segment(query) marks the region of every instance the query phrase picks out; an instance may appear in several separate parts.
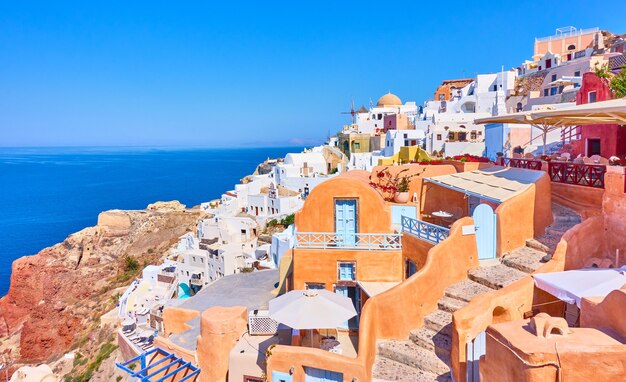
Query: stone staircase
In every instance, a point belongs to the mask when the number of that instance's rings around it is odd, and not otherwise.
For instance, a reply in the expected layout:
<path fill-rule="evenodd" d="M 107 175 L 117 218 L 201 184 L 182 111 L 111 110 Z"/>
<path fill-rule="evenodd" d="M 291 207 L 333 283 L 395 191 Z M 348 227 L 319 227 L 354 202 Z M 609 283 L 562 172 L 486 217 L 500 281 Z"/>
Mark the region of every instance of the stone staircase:
<path fill-rule="evenodd" d="M 377 342 L 377 356 L 372 374 L 372 381 L 452 381 L 450 370 L 450 353 L 451 349 L 452 313 L 468 304 L 475 297 L 504 287 L 532 273 L 550 258 L 563 233 L 580 221 L 580 217 L 570 210 L 559 205 L 553 204 L 554 222 L 541 237 L 527 241 L 525 246 L 504 255 L 500 260 L 490 264 L 485 264 L 468 271 L 468 278 L 447 288 L 443 297 L 439 299 L 437 309 L 424 317 L 424 325 L 411 331 L 409 340 L 382 340 Z"/>

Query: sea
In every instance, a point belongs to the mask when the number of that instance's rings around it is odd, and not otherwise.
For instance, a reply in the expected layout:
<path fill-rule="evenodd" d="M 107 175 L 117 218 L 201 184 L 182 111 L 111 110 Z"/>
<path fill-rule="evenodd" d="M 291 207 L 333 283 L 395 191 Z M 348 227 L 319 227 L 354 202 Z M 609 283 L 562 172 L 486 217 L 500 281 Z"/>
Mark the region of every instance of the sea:
<path fill-rule="evenodd" d="M 288 152 L 300 152 L 303 147 L 273 147 L 210 149 L 75 147 L 57 147 L 53 148 L 0 148 L 0 296 L 6 295 L 9 287 L 12 261 L 20 257 L 37 254 L 41 249 L 63 241 L 70 234 L 87 227 L 96 225 L 98 213 L 112 209 L 144 209 L 148 204 L 158 201 L 177 200 L 190 207 L 219 197 L 226 191 L 233 189 L 240 179 L 254 172 L 257 165 L 268 158 L 284 157 Z"/>

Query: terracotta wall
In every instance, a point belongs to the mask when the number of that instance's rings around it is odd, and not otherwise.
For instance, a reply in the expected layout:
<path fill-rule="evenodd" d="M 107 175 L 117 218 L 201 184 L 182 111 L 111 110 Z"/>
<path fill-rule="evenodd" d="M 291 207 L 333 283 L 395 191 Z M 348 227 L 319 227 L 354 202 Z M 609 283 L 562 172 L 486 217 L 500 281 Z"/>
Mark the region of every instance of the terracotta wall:
<path fill-rule="evenodd" d="M 568 184 L 555 182 L 552 182 L 552 194 L 554 201 L 565 206 L 573 209 L 582 216 L 585 217 L 600 213 L 602 206 L 602 198 L 604 193 L 603 189 Z M 547 165 L 545 164 L 547 171 Z"/>
<path fill-rule="evenodd" d="M 308 197 L 302 209 L 296 213 L 295 220 L 297 232 L 335 232 L 335 206 L 334 199 L 339 198 L 346 198 L 357 199 L 357 231 L 361 233 L 386 233 L 391 232 L 391 212 L 380 194 L 373 188 L 364 179 L 345 175 L 341 175 L 326 181 L 315 187 Z"/>
<path fill-rule="evenodd" d="M 206 310 L 202 313 L 200 327 L 201 332 L 197 344 L 197 352 L 198 364 L 201 369 L 200 377 L 197 381 L 204 382 L 225 382 L 227 378 L 229 363 L 229 353 L 238 340 L 247 330 L 247 308 L 243 306 L 237 306 L 235 307 L 213 307 Z"/>
<path fill-rule="evenodd" d="M 179 346 L 175 344 L 168 339 L 160 336 L 154 338 L 154 346 L 162 349 L 170 353 L 174 354 L 179 358 L 183 358 L 186 362 L 190 362 L 197 365 L 196 358 L 196 352 Z"/>
<path fill-rule="evenodd" d="M 626 367 L 624 360 L 626 345 L 614 345 L 589 343 L 593 336 L 581 329 L 572 329 L 580 336 L 569 341 L 567 337 L 558 337 L 548 340 L 552 346 L 544 346 L 546 340 L 539 340 L 533 334 L 523 331 L 515 333 L 517 337 L 514 344 L 510 344 L 507 340 L 513 334 L 511 330 L 505 331 L 506 327 L 490 327 L 487 332 L 486 345 L 489 353 L 480 362 L 481 381 L 488 382 L 516 382 L 571 381 L 576 382 L 599 381 L 612 381 L 623 380 Z M 527 321 L 510 323 L 519 326 L 524 325 Z M 527 345 L 521 349 L 516 346 Z M 529 340 L 535 345 L 528 345 Z"/>
<path fill-rule="evenodd" d="M 164 332 L 168 334 L 176 334 L 184 332 L 192 327 L 186 324 L 190 320 L 200 315 L 199 311 L 186 309 L 175 307 L 165 307 L 163 311 L 163 318 Z"/>
<path fill-rule="evenodd" d="M 392 338 L 403 339 L 407 338 L 410 330 L 423 324 L 423 317 L 436 309 L 437 302 L 448 286 L 465 278 L 467 270 L 478 265 L 474 235 L 462 236 L 461 226 L 473 224 L 473 219 L 466 217 L 456 222 L 452 227 L 450 237 L 436 246 L 429 249 L 427 253 L 413 253 L 425 250 L 419 239 L 406 234 L 403 238 L 403 252 L 405 256 L 415 258 L 426 258 L 423 268 L 416 274 L 401 284 L 381 294 L 368 299 L 362 310 L 359 333 L 359 346 L 357 359 L 331 353 L 318 349 L 283 346 L 277 346 L 271 350 L 272 354 L 268 360 L 268 380 L 271 381 L 271 370 L 286 371 L 294 367 L 293 382 L 304 381 L 304 365 L 343 373 L 344 381 L 352 381 L 354 377 L 361 381 L 370 381 L 371 371 L 376 355 L 376 340 L 384 338 Z M 416 296 L 420 296 L 417 304 Z"/>
<path fill-rule="evenodd" d="M 333 290 L 333 284 L 337 282 L 338 276 L 338 261 L 356 261 L 356 276 L 358 281 L 401 281 L 403 273 L 402 251 L 398 250 L 394 251 L 327 249 L 328 250 L 295 248 L 293 266 L 294 289 L 305 289 L 305 282 L 318 282 L 325 283 L 328 290 Z"/>
<path fill-rule="evenodd" d="M 498 258 L 502 256 L 506 253 L 525 245 L 526 240 L 544 233 L 546 227 L 552 223 L 553 219 L 551 205 L 551 183 L 546 173 L 533 185 L 526 190 L 501 204 L 496 210 L 497 220 L 497 242 L 496 249 Z"/>
<path fill-rule="evenodd" d="M 604 299 L 600 298 L 583 298 L 581 303 L 580 324 L 581 327 L 587 327 L 602 330 L 609 329 L 613 332 L 619 334 L 622 338 L 626 339 L 626 321 L 624 318 L 626 303 L 626 285 L 623 289 L 614 291 L 608 294 Z"/>
<path fill-rule="evenodd" d="M 609 166 L 605 175 L 605 192 L 603 196 L 603 215 L 604 226 L 606 230 L 604 245 L 605 255 L 610 258 L 618 257 L 618 266 L 626 265 L 626 227 L 626 205 L 625 180 L 624 167 Z"/>

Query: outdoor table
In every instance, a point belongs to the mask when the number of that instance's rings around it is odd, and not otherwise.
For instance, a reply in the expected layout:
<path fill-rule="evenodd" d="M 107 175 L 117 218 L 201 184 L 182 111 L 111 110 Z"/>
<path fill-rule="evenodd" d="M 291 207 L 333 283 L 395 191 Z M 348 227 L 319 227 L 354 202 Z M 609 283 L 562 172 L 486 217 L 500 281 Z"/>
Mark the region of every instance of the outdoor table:
<path fill-rule="evenodd" d="M 443 223 L 444 219 L 449 218 L 450 218 L 454 215 L 453 214 L 443 211 L 435 211 L 437 212 L 433 212 L 430 214 L 439 218 L 439 225 L 443 225 Z"/>

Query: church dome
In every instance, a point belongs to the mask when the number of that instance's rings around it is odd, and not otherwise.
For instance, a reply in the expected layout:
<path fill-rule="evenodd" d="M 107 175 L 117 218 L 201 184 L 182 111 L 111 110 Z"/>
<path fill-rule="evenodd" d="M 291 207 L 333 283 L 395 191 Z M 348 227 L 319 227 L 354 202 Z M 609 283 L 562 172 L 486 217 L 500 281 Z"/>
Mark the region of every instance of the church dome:
<path fill-rule="evenodd" d="M 400 98 L 395 95 L 391 93 L 388 93 L 379 98 L 379 99 L 376 106 L 378 107 L 382 107 L 401 106 L 402 104 Z"/>

